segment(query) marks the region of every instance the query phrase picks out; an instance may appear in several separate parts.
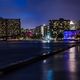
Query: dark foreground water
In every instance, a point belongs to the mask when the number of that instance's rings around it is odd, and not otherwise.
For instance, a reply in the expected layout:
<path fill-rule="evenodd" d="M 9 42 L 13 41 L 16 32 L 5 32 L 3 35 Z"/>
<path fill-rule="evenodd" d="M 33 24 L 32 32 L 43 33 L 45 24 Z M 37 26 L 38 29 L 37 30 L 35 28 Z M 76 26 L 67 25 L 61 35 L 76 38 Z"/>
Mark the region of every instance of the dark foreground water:
<path fill-rule="evenodd" d="M 39 41 L 9 41 L 7 42 L 0 42 L 0 67 L 2 67 L 13 62 L 14 62 L 26 59 L 31 58 L 31 57 L 43 54 L 45 52 L 46 53 L 51 51 L 58 50 L 60 48 L 64 47 L 64 48 L 69 46 L 71 44 L 61 43 L 52 43 L 54 42 L 50 43 L 43 43 Z"/>
<path fill-rule="evenodd" d="M 9 74 L 3 75 L 5 76 L 0 77 L 0 80 L 80 80 L 79 77 L 79 72 L 80 74 L 79 69 L 80 66 L 79 61 L 80 61 L 79 57 L 80 47 L 78 46 L 79 47 L 74 47 L 64 52 L 65 53 L 58 54 L 47 59 L 33 64 L 27 67 L 25 67 L 22 69 L 14 71 Z M 39 41 L 18 41 L 18 42 L 13 41 L 9 42 L 11 41 L 7 42 L 0 42 L 0 67 L 2 67 L 14 62 L 21 60 L 27 59 L 32 57 L 35 56 L 50 52 L 50 51 L 54 51 L 59 49 L 60 48 L 64 48 L 69 46 L 72 44 L 61 42 L 62 43 L 55 42 L 57 43 L 47 43 L 45 44 Z"/>

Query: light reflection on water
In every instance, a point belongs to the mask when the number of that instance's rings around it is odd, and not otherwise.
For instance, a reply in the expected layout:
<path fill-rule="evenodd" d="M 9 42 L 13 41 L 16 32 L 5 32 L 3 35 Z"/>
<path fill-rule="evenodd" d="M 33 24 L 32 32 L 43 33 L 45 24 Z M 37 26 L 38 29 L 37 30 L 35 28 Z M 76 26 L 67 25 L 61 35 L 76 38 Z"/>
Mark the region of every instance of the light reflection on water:
<path fill-rule="evenodd" d="M 42 47 L 45 49 L 49 49 L 50 48 L 50 44 L 46 43 L 47 44 L 42 44 Z"/>
<path fill-rule="evenodd" d="M 63 57 L 65 57 L 66 58 L 63 54 L 62 55 L 55 55 L 55 59 L 54 60 L 56 61 L 53 63 L 55 66 L 52 67 L 52 66 L 50 66 L 51 64 L 50 63 L 49 60 L 46 60 L 47 59 L 43 60 L 43 63 L 42 62 L 43 80 L 54 80 L 54 78 L 57 79 L 57 77 L 54 76 L 54 73 L 55 75 L 59 76 L 60 75 L 61 77 L 60 80 L 63 78 L 65 78 L 65 79 L 68 78 L 68 80 L 76 80 L 77 79 L 77 75 L 76 72 L 77 72 L 76 55 L 78 53 L 76 52 L 76 47 L 73 47 L 68 50 L 68 53 L 66 54 L 67 55 L 67 60 L 65 58 L 64 63 L 61 62 L 60 60 L 58 63 L 57 60 L 62 59 L 62 58 L 64 59 Z M 61 71 L 61 70 L 65 70 L 66 69 L 67 72 L 65 73 L 65 71 L 64 71 L 64 73 L 59 74 L 57 73 L 56 75 L 55 71 L 59 71 L 60 70 Z M 63 64 L 64 66 L 58 64 Z M 65 75 L 66 77 L 62 76 Z M 58 66 L 60 66 L 58 67 Z M 63 56 L 62 55 L 63 55 Z M 61 56 L 61 57 L 60 57 Z M 61 67 L 62 66 L 62 67 Z M 66 74 L 66 75 L 65 75 Z"/>
<path fill-rule="evenodd" d="M 43 76 L 42 80 L 54 80 L 54 75 L 53 74 L 54 70 L 49 66 L 51 65 L 47 65 L 48 63 L 49 62 L 45 59 L 46 60 L 43 60 L 42 66 Z"/>
<path fill-rule="evenodd" d="M 70 49 L 69 49 L 67 54 L 66 55 L 62 54 L 58 54 L 51 58 L 43 60 L 40 64 L 36 65 L 34 63 L 34 66 L 31 66 L 30 70 L 27 71 L 25 70 L 24 69 L 21 73 L 21 71 L 17 73 L 16 72 L 17 77 L 20 73 L 20 75 L 25 75 L 24 71 L 25 72 L 26 71 L 26 75 L 25 78 L 26 76 L 31 78 L 31 76 L 33 76 L 34 76 L 34 78 L 33 77 L 32 78 L 33 79 L 28 79 L 26 80 L 30 80 L 34 79 L 35 77 L 37 77 L 37 75 L 43 75 L 39 77 L 38 77 L 39 78 L 34 80 L 39 80 L 37 79 L 42 80 L 78 80 L 76 79 L 77 77 L 77 76 L 71 73 L 77 72 L 76 71 L 76 60 L 75 56 L 76 52 L 76 48 L 74 47 Z M 44 48 L 45 49 L 40 49 L 43 50 L 47 50 L 47 54 L 45 51 L 43 54 L 43 55 L 50 54 L 50 52 L 48 52 L 51 48 L 52 50 L 56 47 L 52 48 L 51 44 L 40 44 L 40 46 Z M 29 46 L 27 47 L 32 46 L 31 50 L 32 49 L 35 49 L 34 52 L 39 53 L 35 50 L 39 49 L 40 51 L 39 45 L 35 45 L 35 46 L 38 48 L 33 48 L 34 45 L 31 44 L 29 44 L 25 45 L 24 43 L 23 47 L 26 48 L 26 46 Z M 20 47 L 20 45 L 15 46 L 20 50 L 22 49 L 24 48 Z M 13 77 L 13 74 L 11 74 L 12 76 L 12 78 L 16 79 L 16 78 L 15 73 Z M 13 49 L 14 45 L 11 45 L 10 45 L 10 48 L 12 46 Z M 66 69 L 68 72 L 68 73 L 64 70 Z M 69 77 L 69 79 L 65 79 L 68 77 Z M 28 51 L 26 51 L 25 56 L 27 52 Z M 22 54 L 21 50 L 19 53 L 21 52 Z M 9 78 L 11 77 L 9 76 L 8 76 Z M 19 76 L 20 78 L 22 77 L 20 76 Z M 32 53 L 33 55 L 33 50 Z M 13 56 L 12 53 L 11 55 Z M 38 67 L 38 72 L 37 70 Z M 63 47 L 65 47 L 64 45 Z M 65 61 L 64 59 L 65 57 Z M 10 78 L 9 80 L 11 80 Z M 31 57 L 31 54 L 30 55 Z"/>
<path fill-rule="evenodd" d="M 76 66 L 77 68 L 76 63 L 76 54 L 75 56 L 76 52 L 76 47 L 73 47 L 69 49 L 69 58 L 68 63 L 69 75 L 69 79 L 72 80 L 76 80 L 77 78 L 76 74 L 75 74 L 77 71 Z"/>
<path fill-rule="evenodd" d="M 43 59 L 43 63 L 46 63 L 48 61 L 44 60 Z"/>
<path fill-rule="evenodd" d="M 69 68 L 70 72 L 75 72 L 76 70 L 76 62 L 75 55 L 76 51 L 75 53 L 75 47 L 74 47 L 70 49 L 69 50 Z"/>
<path fill-rule="evenodd" d="M 50 80 L 54 80 L 52 78 L 53 74 L 53 70 L 48 70 L 48 78 L 46 79 Z"/>
<path fill-rule="evenodd" d="M 47 77 L 48 65 L 44 63 L 46 63 L 44 59 L 42 65 L 42 67 L 43 75 L 42 80 L 47 80 Z"/>

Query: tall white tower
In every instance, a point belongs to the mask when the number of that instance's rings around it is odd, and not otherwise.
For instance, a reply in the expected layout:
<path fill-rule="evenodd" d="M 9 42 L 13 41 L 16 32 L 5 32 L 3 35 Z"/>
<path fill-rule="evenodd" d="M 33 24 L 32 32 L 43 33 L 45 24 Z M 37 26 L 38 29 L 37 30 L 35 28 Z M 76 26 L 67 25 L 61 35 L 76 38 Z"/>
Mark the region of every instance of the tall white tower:
<path fill-rule="evenodd" d="M 44 26 L 46 26 L 44 23 L 41 27 L 41 32 L 43 38 L 44 36 Z"/>

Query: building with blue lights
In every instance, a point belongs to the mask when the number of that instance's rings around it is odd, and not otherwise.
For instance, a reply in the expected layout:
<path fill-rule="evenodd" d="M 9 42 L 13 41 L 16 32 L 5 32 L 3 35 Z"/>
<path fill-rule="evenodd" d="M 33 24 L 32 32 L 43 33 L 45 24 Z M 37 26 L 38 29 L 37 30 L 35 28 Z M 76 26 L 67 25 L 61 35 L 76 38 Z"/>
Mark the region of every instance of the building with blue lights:
<path fill-rule="evenodd" d="M 64 34 L 64 39 L 76 39 L 76 36 L 79 35 L 80 35 L 80 30 L 66 30 L 62 33 Z"/>

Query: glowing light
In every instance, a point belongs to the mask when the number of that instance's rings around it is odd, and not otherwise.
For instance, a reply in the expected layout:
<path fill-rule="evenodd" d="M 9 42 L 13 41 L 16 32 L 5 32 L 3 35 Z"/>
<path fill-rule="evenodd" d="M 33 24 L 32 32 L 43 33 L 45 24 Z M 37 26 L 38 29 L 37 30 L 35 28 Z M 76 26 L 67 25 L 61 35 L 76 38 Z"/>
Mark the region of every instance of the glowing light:
<path fill-rule="evenodd" d="M 42 43 L 50 43 L 50 40 L 42 40 Z"/>
<path fill-rule="evenodd" d="M 43 63 L 46 63 L 46 60 L 43 60 Z"/>
<path fill-rule="evenodd" d="M 46 63 L 47 60 L 43 60 L 43 63 Z M 46 53 L 44 53 L 41 55 L 46 55 Z"/>
<path fill-rule="evenodd" d="M 70 72 L 75 72 L 76 71 L 76 67 L 75 54 L 75 47 L 74 47 L 70 49 L 69 52 L 69 68 Z"/>
<path fill-rule="evenodd" d="M 70 21 L 70 24 L 73 25 L 75 23 L 72 21 Z"/>
<path fill-rule="evenodd" d="M 44 35 L 44 26 L 41 26 L 41 33 L 43 37 Z"/>
<path fill-rule="evenodd" d="M 44 36 L 42 42 L 45 43 L 50 43 L 52 39 L 50 35 L 50 32 L 48 31 L 46 36 Z"/>
<path fill-rule="evenodd" d="M 51 39 L 50 34 L 46 34 L 48 35 L 41 41 L 44 43 L 50 43 Z"/>
<path fill-rule="evenodd" d="M 72 21 L 70 21 L 70 30 L 76 30 L 75 23 Z"/>
<path fill-rule="evenodd" d="M 43 55 L 46 55 L 46 53 L 43 53 Z"/>
<path fill-rule="evenodd" d="M 76 52 L 75 47 L 73 47 L 69 49 L 69 57 L 68 64 L 69 70 L 70 72 L 69 73 L 69 77 L 70 79 L 68 80 L 76 80 L 77 78 L 77 76 L 70 73 L 72 73 L 73 73 L 77 71 L 76 68 L 77 70 L 76 64 L 77 66 L 76 62 L 76 58 L 75 60 L 76 56 L 75 57 Z"/>
<path fill-rule="evenodd" d="M 75 31 L 64 31 L 64 39 L 75 39 Z"/>
<path fill-rule="evenodd" d="M 49 43 L 50 43 L 50 40 L 46 41 Z"/>
<path fill-rule="evenodd" d="M 46 24 L 43 24 L 43 26 L 46 26 Z"/>

